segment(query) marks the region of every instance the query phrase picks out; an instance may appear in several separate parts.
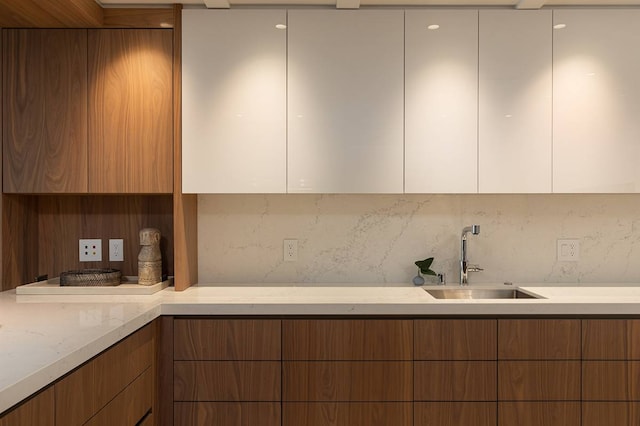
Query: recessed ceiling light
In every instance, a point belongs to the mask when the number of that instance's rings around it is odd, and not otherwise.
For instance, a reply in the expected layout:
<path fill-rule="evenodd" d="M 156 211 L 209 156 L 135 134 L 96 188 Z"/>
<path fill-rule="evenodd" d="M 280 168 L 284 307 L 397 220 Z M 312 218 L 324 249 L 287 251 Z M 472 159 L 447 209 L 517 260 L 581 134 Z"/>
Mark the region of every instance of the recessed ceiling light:
<path fill-rule="evenodd" d="M 432 30 L 436 30 L 440 28 L 441 27 L 437 24 L 431 24 L 427 26 L 427 29 Z"/>
<path fill-rule="evenodd" d="M 277 24 L 276 23 L 275 28 L 280 29 L 286 29 L 287 27 L 287 25 L 285 24 Z"/>
<path fill-rule="evenodd" d="M 553 28 L 556 29 L 562 29 L 566 28 L 566 24 L 562 23 L 557 24 L 553 25 Z"/>

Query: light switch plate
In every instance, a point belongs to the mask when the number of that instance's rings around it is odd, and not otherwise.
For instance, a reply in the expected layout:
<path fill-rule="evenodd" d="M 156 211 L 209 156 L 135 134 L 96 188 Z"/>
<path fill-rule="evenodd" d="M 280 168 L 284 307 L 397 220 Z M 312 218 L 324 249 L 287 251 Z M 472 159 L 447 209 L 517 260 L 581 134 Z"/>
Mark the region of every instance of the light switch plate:
<path fill-rule="evenodd" d="M 109 262 L 119 262 L 124 261 L 123 244 L 123 239 L 109 239 Z"/>
<path fill-rule="evenodd" d="M 579 261 L 580 255 L 580 239 L 557 239 L 557 261 Z"/>
<path fill-rule="evenodd" d="M 79 258 L 80 262 L 87 262 L 102 261 L 102 243 L 101 239 L 79 239 Z"/>

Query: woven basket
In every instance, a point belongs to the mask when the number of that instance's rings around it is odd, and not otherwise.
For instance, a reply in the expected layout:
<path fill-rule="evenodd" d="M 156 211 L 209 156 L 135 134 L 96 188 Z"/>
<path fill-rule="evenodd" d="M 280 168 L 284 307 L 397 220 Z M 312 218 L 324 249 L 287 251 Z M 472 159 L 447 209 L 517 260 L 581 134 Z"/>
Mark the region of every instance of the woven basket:
<path fill-rule="evenodd" d="M 84 270 L 75 270 L 63 272 L 60 275 L 60 286 L 116 286 L 120 284 L 122 274 L 120 270 L 114 269 L 86 269 Z"/>

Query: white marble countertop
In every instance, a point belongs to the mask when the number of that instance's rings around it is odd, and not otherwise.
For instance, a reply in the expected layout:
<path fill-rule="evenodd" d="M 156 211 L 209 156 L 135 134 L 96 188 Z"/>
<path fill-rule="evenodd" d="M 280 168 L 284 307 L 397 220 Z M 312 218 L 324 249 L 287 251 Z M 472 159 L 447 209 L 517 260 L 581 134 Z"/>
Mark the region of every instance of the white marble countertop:
<path fill-rule="evenodd" d="M 523 290 L 539 295 L 540 299 L 469 300 L 437 300 L 419 287 L 400 285 L 383 286 L 343 284 L 316 286 L 296 286 L 290 284 L 254 287 L 244 285 L 210 286 L 200 284 L 179 293 L 170 288 L 149 296 L 16 295 L 14 291 L 0 293 L 0 413 L 52 382 L 160 315 L 435 315 L 490 315 L 627 315 L 640 316 L 640 285 L 603 284 L 599 285 L 533 284 L 520 285 Z M 471 289 L 489 286 L 471 285 Z M 446 288 L 458 288 L 454 284 Z"/>

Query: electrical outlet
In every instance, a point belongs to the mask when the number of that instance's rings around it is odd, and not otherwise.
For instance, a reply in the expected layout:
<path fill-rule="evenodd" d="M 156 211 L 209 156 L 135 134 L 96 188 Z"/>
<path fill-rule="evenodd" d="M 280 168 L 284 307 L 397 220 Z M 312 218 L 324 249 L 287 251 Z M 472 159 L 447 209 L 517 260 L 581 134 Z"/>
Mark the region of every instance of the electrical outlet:
<path fill-rule="evenodd" d="M 119 262 L 124 261 L 123 246 L 123 239 L 109 239 L 109 261 L 114 262 Z"/>
<path fill-rule="evenodd" d="M 285 239 L 284 241 L 283 254 L 283 258 L 285 262 L 293 262 L 298 260 L 298 240 L 294 239 Z"/>
<path fill-rule="evenodd" d="M 102 261 L 102 243 L 101 239 L 79 239 L 79 262 L 85 262 Z"/>
<path fill-rule="evenodd" d="M 557 261 L 579 261 L 580 255 L 580 239 L 557 239 Z"/>

